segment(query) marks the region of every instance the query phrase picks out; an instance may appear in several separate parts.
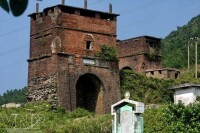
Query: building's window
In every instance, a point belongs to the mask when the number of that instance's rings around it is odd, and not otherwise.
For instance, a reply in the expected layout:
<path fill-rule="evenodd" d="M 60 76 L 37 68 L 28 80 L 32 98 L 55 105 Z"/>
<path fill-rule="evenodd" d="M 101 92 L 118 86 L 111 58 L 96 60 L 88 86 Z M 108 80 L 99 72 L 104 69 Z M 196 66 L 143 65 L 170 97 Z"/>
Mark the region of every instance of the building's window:
<path fill-rule="evenodd" d="M 154 75 L 154 71 L 151 71 L 151 75 Z"/>
<path fill-rule="evenodd" d="M 158 74 L 162 74 L 162 70 L 157 71 L 160 73 Z"/>
<path fill-rule="evenodd" d="M 94 42 L 94 38 L 92 34 L 87 34 L 84 36 L 84 40 L 85 44 L 84 45 L 86 46 L 84 46 L 86 50 L 92 50 L 94 46 L 93 47 Z"/>
<path fill-rule="evenodd" d="M 175 73 L 175 79 L 177 79 L 179 74 L 177 73 Z"/>
<path fill-rule="evenodd" d="M 86 48 L 87 50 L 91 50 L 92 48 L 92 41 L 86 41 Z"/>

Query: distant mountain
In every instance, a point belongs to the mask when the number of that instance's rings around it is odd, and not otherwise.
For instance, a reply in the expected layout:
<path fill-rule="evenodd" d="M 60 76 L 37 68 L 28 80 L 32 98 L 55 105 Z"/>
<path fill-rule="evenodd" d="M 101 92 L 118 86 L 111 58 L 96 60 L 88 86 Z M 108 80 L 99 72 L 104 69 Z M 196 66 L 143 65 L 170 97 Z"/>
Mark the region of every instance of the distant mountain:
<path fill-rule="evenodd" d="M 24 87 L 24 88 L 17 90 L 18 89 L 10 90 L 6 90 L 8 91 L 1 96 L 0 94 L 0 105 L 1 105 L 13 102 L 16 103 L 26 103 L 27 101 L 25 93 L 27 92 L 27 87 Z"/>
<path fill-rule="evenodd" d="M 181 27 L 177 27 L 177 29 L 176 31 L 172 31 L 167 37 L 162 40 L 162 53 L 163 57 L 162 62 L 164 67 L 168 67 L 179 68 L 187 67 L 187 62 L 188 54 L 187 46 L 189 42 L 191 37 L 199 37 L 200 39 L 200 15 L 198 15 L 190 20 L 187 25 L 185 25 Z M 194 41 L 189 43 L 192 44 L 190 43 L 194 44 L 190 46 L 190 64 L 194 64 L 195 60 L 195 50 Z M 198 63 L 200 63 L 200 41 L 197 43 L 199 44 L 198 49 L 198 54 L 199 60 L 198 58 Z"/>

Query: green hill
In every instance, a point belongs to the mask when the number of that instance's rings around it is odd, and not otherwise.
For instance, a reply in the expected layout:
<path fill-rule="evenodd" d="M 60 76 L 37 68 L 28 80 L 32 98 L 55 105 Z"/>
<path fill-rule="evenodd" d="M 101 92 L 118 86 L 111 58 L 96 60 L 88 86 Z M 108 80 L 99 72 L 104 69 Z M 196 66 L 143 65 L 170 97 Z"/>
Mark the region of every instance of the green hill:
<path fill-rule="evenodd" d="M 177 27 L 177 29 L 176 31 L 172 31 L 167 37 L 162 40 L 162 56 L 163 54 L 162 62 L 164 67 L 181 68 L 186 67 L 187 65 L 187 46 L 189 42 L 191 37 L 199 37 L 200 39 L 200 15 L 198 15 L 190 20 L 187 25 L 185 25 L 181 27 Z M 190 42 L 190 44 L 194 44 L 190 46 L 190 56 L 191 64 L 194 64 L 195 56 L 195 52 L 194 41 L 192 42 Z M 198 57 L 200 57 L 200 52 L 199 52 L 198 53 Z M 198 59 L 198 63 L 200 63 L 200 59 Z M 200 51 L 200 48 L 199 50 L 197 51 Z"/>

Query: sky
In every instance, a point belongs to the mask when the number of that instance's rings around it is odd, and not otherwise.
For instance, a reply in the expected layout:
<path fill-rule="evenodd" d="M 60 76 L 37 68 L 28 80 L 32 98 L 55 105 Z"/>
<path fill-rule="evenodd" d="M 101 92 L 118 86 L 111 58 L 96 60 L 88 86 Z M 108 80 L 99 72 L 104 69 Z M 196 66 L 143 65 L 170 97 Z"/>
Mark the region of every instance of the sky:
<path fill-rule="evenodd" d="M 121 14 L 120 15 L 117 20 L 117 31 L 118 39 L 122 40 L 145 35 L 152 36 L 159 38 L 165 38 L 171 31 L 176 30 L 178 26 L 182 26 L 187 24 L 192 18 L 200 14 L 200 0 L 88 0 L 88 9 L 96 10 L 105 12 L 109 12 L 109 3 L 111 3 L 113 7 L 113 13 Z M 14 17 L 11 12 L 9 14 L 0 8 L 0 50 L 0 96 L 8 90 L 15 89 L 20 89 L 27 85 L 28 70 L 28 66 L 27 59 L 29 59 L 30 29 L 30 19 L 27 15 L 35 12 L 35 5 L 37 1 L 40 4 L 39 9 L 41 12 L 44 8 L 56 5 L 61 3 L 61 0 L 44 0 L 40 1 L 34 0 L 29 0 L 28 6 L 25 12 L 19 17 Z M 84 8 L 84 0 L 65 0 L 65 4 L 71 6 L 79 7 Z"/>

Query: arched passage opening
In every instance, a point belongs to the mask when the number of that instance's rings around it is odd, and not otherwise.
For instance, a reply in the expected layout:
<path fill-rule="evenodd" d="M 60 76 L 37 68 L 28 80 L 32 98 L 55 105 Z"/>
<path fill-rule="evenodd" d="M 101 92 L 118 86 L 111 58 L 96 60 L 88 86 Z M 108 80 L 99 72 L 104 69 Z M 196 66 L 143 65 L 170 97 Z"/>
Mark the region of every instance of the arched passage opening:
<path fill-rule="evenodd" d="M 92 74 L 85 74 L 81 76 L 80 76 L 76 84 L 76 107 L 78 107 L 86 109 L 92 112 L 96 112 L 97 113 L 103 111 L 103 85 L 99 78 Z"/>
<path fill-rule="evenodd" d="M 124 82 L 125 75 L 124 71 L 127 70 L 129 70 L 134 71 L 129 67 L 123 67 L 120 71 L 119 75 L 120 73 L 120 86 L 124 85 L 123 84 L 123 80 Z"/>

